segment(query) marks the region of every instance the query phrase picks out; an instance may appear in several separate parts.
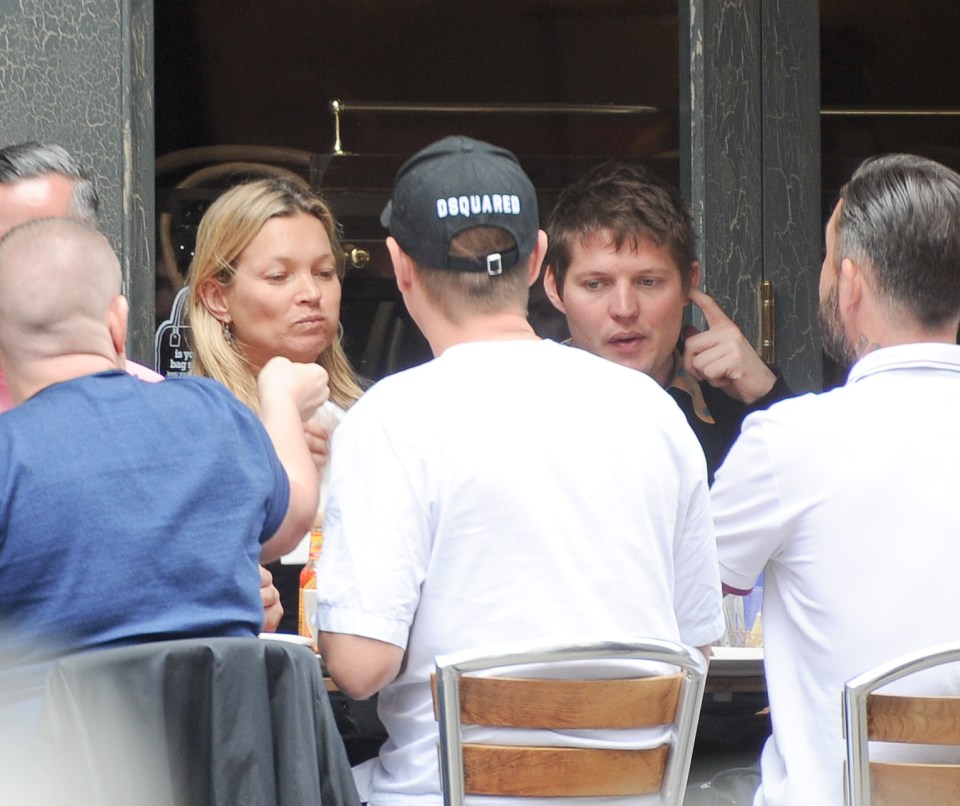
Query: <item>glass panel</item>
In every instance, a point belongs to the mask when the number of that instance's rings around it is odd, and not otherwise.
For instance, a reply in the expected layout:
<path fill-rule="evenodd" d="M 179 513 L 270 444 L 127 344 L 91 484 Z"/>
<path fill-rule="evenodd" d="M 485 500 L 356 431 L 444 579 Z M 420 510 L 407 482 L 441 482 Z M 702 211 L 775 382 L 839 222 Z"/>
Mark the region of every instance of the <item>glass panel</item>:
<path fill-rule="evenodd" d="M 869 156 L 891 152 L 909 152 L 929 157 L 960 171 L 960 63 L 955 54 L 960 35 L 960 4 L 938 0 L 874 0 L 866 10 L 859 0 L 822 0 L 821 5 L 821 97 L 822 215 L 825 223 L 836 200 L 838 191 L 859 163 Z M 846 370 L 824 357 L 824 379 L 826 388 L 844 382 Z"/>
<path fill-rule="evenodd" d="M 839 188 L 863 158 L 880 153 L 902 151 L 923 154 L 960 170 L 960 62 L 955 55 L 960 33 L 960 4 L 938 0 L 875 0 L 865 12 L 864 4 L 855 0 L 825 0 L 821 4 L 821 118 L 824 218 L 828 215 Z"/>

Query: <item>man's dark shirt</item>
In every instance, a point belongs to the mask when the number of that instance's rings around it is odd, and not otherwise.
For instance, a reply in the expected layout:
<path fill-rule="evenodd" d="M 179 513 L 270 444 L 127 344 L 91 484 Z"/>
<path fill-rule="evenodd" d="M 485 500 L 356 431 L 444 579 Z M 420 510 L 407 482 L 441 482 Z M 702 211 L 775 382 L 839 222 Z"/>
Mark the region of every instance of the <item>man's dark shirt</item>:
<path fill-rule="evenodd" d="M 777 379 L 770 391 L 752 404 L 745 404 L 729 396 L 725 392 L 706 383 L 698 383 L 688 376 L 682 376 L 682 370 L 667 391 L 677 403 L 702 446 L 706 459 L 709 483 L 713 482 L 715 472 L 723 461 L 733 443 L 739 435 L 742 422 L 749 413 L 766 409 L 774 403 L 792 396 L 793 392 L 775 369 Z M 691 393 L 692 384 L 699 387 L 700 396 Z"/>

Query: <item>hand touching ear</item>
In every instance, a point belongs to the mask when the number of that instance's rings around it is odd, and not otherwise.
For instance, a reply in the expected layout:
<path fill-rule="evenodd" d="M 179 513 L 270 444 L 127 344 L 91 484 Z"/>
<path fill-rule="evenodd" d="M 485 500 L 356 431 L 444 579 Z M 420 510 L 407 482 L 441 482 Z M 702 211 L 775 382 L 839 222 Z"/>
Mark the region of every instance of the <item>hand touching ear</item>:
<path fill-rule="evenodd" d="M 685 370 L 694 377 L 722 390 L 730 396 L 746 404 L 750 404 L 767 394 L 776 382 L 776 376 L 763 361 L 733 321 L 725 314 L 712 297 L 694 288 L 690 293 L 691 302 L 702 310 L 708 327 L 706 331 L 690 334 L 685 339 L 683 360 Z"/>

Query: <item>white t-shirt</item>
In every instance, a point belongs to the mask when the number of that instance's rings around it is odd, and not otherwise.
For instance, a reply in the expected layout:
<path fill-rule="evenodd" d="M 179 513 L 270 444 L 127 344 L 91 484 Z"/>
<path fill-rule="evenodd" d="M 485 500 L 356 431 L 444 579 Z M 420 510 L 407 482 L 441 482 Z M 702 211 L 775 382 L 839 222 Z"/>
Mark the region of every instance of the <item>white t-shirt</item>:
<path fill-rule="evenodd" d="M 770 806 L 841 806 L 844 750 L 841 727 L 841 694 L 844 681 L 888 659 L 960 637 L 960 585 L 956 584 L 960 560 L 960 346 L 925 344 L 884 348 L 867 355 L 854 366 L 844 388 L 785 401 L 750 416 L 714 482 L 712 498 L 723 582 L 740 589 L 749 589 L 764 570 L 763 619 L 766 675 L 773 730 L 761 757 L 762 784 L 755 803 Z"/>
<path fill-rule="evenodd" d="M 363 792 L 373 805 L 440 803 L 437 757 L 438 728 L 432 712 L 429 679 L 436 654 L 493 644 L 655 636 L 705 646 L 724 632 L 703 452 L 673 400 L 646 375 L 547 340 L 468 343 L 449 348 L 439 359 L 379 381 L 348 413 L 334 437 L 324 548 L 318 572 L 320 629 L 372 637 L 407 649 L 403 671 L 380 694 L 379 713 L 391 737 L 372 766 L 371 789 Z"/>

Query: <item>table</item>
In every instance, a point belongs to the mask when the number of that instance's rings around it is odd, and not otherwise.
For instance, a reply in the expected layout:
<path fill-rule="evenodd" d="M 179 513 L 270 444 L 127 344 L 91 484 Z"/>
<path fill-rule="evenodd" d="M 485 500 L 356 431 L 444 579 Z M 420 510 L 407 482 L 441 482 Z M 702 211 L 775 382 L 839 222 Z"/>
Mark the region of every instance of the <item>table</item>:
<path fill-rule="evenodd" d="M 763 649 L 750 647 L 713 647 L 713 656 L 710 662 L 707 681 L 705 690 L 710 693 L 723 692 L 766 692 L 763 664 Z M 325 675 L 324 682 L 328 692 L 339 691 L 331 677 Z"/>
<path fill-rule="evenodd" d="M 762 648 L 714 647 L 707 678 L 698 736 L 703 736 L 707 743 L 720 737 L 727 741 L 733 724 L 741 734 L 752 736 L 759 731 L 765 736 L 769 731 L 768 718 L 764 716 L 766 703 Z M 337 717 L 351 763 L 357 764 L 376 754 L 386 735 L 376 713 L 376 696 L 367 701 L 355 702 L 340 693 L 332 679 L 324 674 L 324 681 Z"/>
<path fill-rule="evenodd" d="M 709 668 L 705 691 L 709 693 L 726 692 L 730 693 L 751 692 L 766 692 L 763 664 L 763 649 L 759 647 L 730 647 L 714 646 Z"/>

